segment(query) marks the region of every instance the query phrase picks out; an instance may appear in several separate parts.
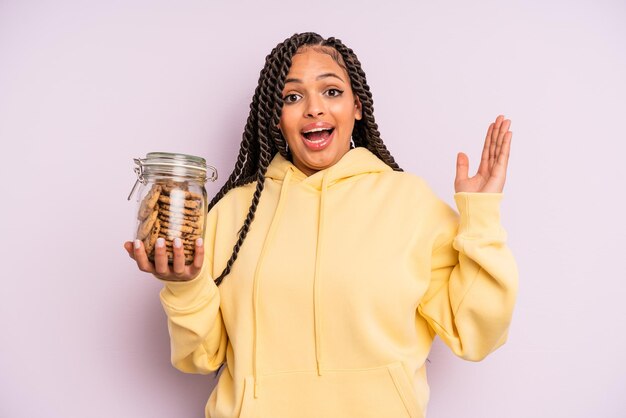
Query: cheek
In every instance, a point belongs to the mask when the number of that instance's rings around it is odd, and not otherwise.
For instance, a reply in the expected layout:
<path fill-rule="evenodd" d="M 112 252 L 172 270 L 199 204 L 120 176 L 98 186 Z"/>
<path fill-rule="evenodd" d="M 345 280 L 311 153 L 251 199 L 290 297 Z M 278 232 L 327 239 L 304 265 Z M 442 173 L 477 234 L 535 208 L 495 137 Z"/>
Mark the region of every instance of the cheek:
<path fill-rule="evenodd" d="M 291 106 L 286 110 L 282 110 L 281 117 L 279 121 L 279 126 L 285 137 L 290 136 L 298 136 L 299 134 L 300 118 L 298 117 L 298 113 L 294 107 L 295 106 Z"/>
<path fill-rule="evenodd" d="M 353 106 L 351 101 L 346 101 L 346 102 L 333 106 L 332 112 L 340 119 L 342 123 L 352 123 L 355 118 L 355 110 Z"/>
<path fill-rule="evenodd" d="M 281 117 L 279 121 L 279 127 L 283 132 L 284 134 L 289 133 L 289 132 L 294 130 L 294 126 L 296 125 L 294 118 L 290 111 L 290 109 L 288 110 L 283 110 L 281 114 Z"/>
<path fill-rule="evenodd" d="M 295 142 L 294 144 L 295 139 L 293 137 L 298 134 L 297 133 L 294 129 L 292 125 L 291 128 L 289 124 L 284 122 L 282 118 L 279 124 L 279 128 L 281 132 L 283 137 L 289 146 L 292 148 L 295 146 Z"/>

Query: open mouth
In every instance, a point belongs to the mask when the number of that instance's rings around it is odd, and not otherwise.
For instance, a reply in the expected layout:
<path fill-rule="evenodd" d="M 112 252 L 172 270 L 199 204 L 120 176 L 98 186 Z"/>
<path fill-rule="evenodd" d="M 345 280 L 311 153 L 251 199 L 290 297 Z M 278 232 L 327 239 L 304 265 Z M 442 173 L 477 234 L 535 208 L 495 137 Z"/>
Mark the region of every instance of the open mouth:
<path fill-rule="evenodd" d="M 319 143 L 324 141 L 328 139 L 332 134 L 335 128 L 317 128 L 300 134 L 308 141 L 314 143 Z"/>

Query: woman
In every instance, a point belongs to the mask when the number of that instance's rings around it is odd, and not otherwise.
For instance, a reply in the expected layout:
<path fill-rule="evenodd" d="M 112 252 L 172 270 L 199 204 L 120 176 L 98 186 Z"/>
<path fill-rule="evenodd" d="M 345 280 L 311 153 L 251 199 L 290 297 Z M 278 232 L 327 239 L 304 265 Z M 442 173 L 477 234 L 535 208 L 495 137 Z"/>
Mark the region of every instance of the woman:
<path fill-rule="evenodd" d="M 460 215 L 435 196 L 422 179 L 401 171 L 381 140 L 373 114 L 372 97 L 357 56 L 338 40 L 304 32 L 283 41 L 268 55 L 255 93 L 234 172 L 210 203 L 205 240 L 198 240 L 194 264 L 185 267 L 179 241 L 172 266 L 168 266 L 163 241 L 157 243 L 154 265 L 150 264 L 140 241 L 124 245 L 141 270 L 152 273 L 165 284 L 160 296 L 168 318 L 174 367 L 189 373 L 208 373 L 226 365 L 206 407 L 206 417 L 424 417 L 429 395 L 424 364 L 436 334 L 460 357 L 477 362 L 505 342 L 517 292 L 517 272 L 514 259 L 505 244 L 506 235 L 498 218 L 511 140 L 510 123 L 500 115 L 488 130 L 478 174 L 468 178 L 468 158 L 458 154 L 455 199 Z"/>

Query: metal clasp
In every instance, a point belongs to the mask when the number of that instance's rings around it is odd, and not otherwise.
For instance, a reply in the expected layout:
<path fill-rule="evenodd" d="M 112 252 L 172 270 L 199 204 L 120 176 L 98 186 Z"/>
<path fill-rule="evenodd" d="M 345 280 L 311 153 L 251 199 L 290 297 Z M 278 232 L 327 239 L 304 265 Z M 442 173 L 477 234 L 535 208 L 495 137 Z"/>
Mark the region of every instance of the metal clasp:
<path fill-rule="evenodd" d="M 127 200 L 131 200 L 131 198 L 137 188 L 139 184 L 139 183 L 146 184 L 146 182 L 143 175 L 143 161 L 142 159 L 134 158 L 134 162 L 138 165 L 133 169 L 137 176 L 137 179 L 128 196 Z"/>
<path fill-rule="evenodd" d="M 214 182 L 215 181 L 218 179 L 218 174 L 217 169 L 213 166 L 206 164 L 207 169 L 211 169 L 212 172 L 211 177 L 207 177 L 207 179 Z"/>

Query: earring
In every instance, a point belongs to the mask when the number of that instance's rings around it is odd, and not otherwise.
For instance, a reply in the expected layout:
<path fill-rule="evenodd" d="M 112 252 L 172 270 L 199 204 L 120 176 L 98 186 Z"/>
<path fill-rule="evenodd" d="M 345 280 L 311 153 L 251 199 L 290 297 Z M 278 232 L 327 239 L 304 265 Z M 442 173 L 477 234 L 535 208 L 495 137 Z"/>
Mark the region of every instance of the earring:
<path fill-rule="evenodd" d="M 286 153 L 289 154 L 289 148 L 288 143 L 285 143 L 285 145 Z"/>
<path fill-rule="evenodd" d="M 353 139 L 351 135 L 350 142 L 350 149 L 354 149 L 356 147 Z"/>

